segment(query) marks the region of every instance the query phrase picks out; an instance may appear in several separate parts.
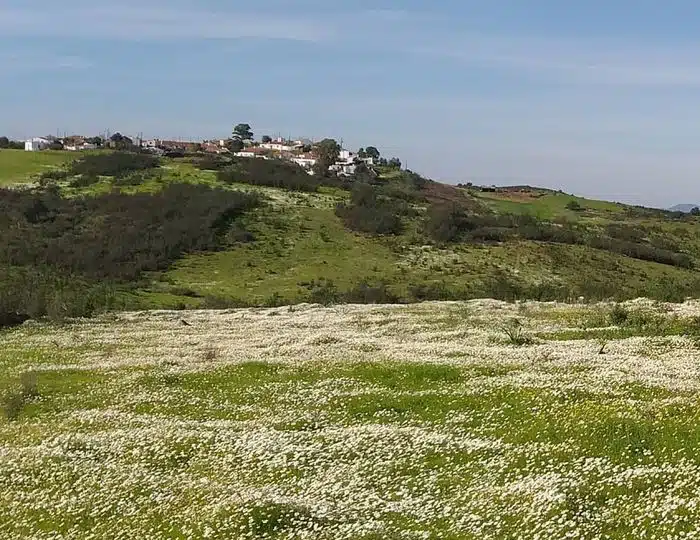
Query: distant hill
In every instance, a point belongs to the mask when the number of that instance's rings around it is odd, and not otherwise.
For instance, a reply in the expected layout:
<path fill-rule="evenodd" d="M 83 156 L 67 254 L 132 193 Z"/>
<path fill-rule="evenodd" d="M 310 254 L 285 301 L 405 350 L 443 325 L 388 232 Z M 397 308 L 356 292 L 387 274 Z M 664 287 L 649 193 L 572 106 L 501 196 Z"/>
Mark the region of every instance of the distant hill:
<path fill-rule="evenodd" d="M 378 166 L 378 177 L 361 171 L 355 178 L 310 176 L 297 166 L 273 160 L 240 160 L 200 155 L 161 159 L 158 167 L 126 155 L 117 159 L 110 153 L 88 154 L 91 159 L 69 164 L 82 156 L 2 150 L 0 160 L 0 314 L 61 317 L 86 315 L 104 309 L 145 309 L 226 308 L 240 306 L 276 306 L 299 303 L 385 303 L 478 298 L 560 300 L 650 297 L 666 301 L 700 296 L 700 218 L 689 214 L 694 205 L 679 205 L 686 213 L 587 199 L 560 192 L 528 186 L 493 187 L 455 186 L 431 181 L 409 171 Z M 2 190 L 2 186 L 29 182 L 27 190 Z M 95 169 L 96 161 L 122 170 Z M 235 192 L 257 193 L 252 200 Z M 94 174 L 83 174 L 87 165 Z"/>
<path fill-rule="evenodd" d="M 700 207 L 700 204 L 678 204 L 668 209 L 675 212 L 681 211 L 679 212 L 682 212 L 689 213 L 692 209 L 696 207 Z"/>

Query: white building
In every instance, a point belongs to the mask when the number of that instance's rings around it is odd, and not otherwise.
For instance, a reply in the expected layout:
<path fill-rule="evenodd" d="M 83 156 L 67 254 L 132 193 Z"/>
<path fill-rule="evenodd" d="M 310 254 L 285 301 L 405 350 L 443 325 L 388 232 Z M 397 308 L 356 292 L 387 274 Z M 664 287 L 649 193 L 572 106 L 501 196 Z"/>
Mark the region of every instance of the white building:
<path fill-rule="evenodd" d="M 311 157 L 300 156 L 292 158 L 291 157 L 291 161 L 305 168 L 312 168 L 317 162 L 316 158 Z"/>
<path fill-rule="evenodd" d="M 266 154 L 266 150 L 258 147 L 252 147 L 242 151 L 233 153 L 234 157 L 253 158 L 270 159 Z"/>
<path fill-rule="evenodd" d="M 336 164 L 330 166 L 328 170 L 336 172 L 340 176 L 351 176 L 355 174 L 356 170 L 356 165 L 352 162 L 336 162 Z"/>
<path fill-rule="evenodd" d="M 25 151 L 39 151 L 47 149 L 51 145 L 51 141 L 47 139 L 39 137 L 35 137 L 25 141 Z"/>
<path fill-rule="evenodd" d="M 293 152 L 297 147 L 289 143 L 285 142 L 272 142 L 268 143 L 261 143 L 260 148 L 281 152 Z"/>
<path fill-rule="evenodd" d="M 64 150 L 73 151 L 78 151 L 93 150 L 98 148 L 96 144 L 90 143 L 85 142 L 85 143 L 73 145 L 64 146 Z"/>

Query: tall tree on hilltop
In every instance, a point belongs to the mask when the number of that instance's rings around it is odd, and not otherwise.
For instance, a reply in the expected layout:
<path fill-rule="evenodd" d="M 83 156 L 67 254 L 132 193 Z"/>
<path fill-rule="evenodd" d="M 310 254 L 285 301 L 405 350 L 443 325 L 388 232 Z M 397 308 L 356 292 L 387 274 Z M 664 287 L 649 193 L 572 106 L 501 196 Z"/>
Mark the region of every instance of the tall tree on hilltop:
<path fill-rule="evenodd" d="M 235 126 L 232 134 L 234 139 L 238 139 L 242 141 L 249 141 L 253 140 L 254 135 L 249 124 L 245 123 L 242 123 Z"/>
<path fill-rule="evenodd" d="M 335 164 L 338 160 L 341 148 L 337 141 L 333 139 L 328 138 L 324 139 L 316 145 L 316 152 L 318 157 L 316 165 L 316 172 L 320 175 L 326 175 L 331 165 Z"/>
<path fill-rule="evenodd" d="M 366 157 L 369 157 L 377 160 L 379 159 L 381 155 L 379 151 L 376 147 L 372 146 L 368 146 L 365 150 Z"/>

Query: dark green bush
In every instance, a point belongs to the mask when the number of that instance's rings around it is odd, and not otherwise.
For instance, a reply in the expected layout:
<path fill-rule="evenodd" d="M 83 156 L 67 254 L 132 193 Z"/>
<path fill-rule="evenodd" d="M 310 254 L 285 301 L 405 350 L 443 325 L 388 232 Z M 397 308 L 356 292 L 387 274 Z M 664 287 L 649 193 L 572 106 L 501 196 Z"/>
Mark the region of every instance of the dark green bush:
<path fill-rule="evenodd" d="M 615 304 L 609 313 L 608 317 L 611 325 L 619 326 L 627 322 L 629 318 L 630 314 L 629 310 L 623 306 L 619 304 Z"/>
<path fill-rule="evenodd" d="M 201 170 L 219 171 L 233 164 L 231 158 L 213 154 L 208 154 L 203 156 L 199 156 L 192 159 L 191 162 L 195 167 Z"/>
<path fill-rule="evenodd" d="M 399 302 L 399 298 L 390 291 L 387 284 L 382 282 L 375 285 L 370 284 L 368 281 L 363 281 L 344 294 L 344 301 L 348 303 L 365 304 L 391 304 Z"/>
<path fill-rule="evenodd" d="M 65 199 L 56 195 L 5 190 L 0 193 L 0 265 L 44 267 L 59 269 L 65 274 L 74 274 L 96 279 L 133 280 L 144 271 L 163 270 L 171 262 L 188 252 L 217 250 L 222 244 L 223 234 L 237 217 L 258 204 L 257 196 L 233 191 L 212 189 L 203 185 L 171 184 L 161 191 L 153 194 L 142 193 L 134 195 L 111 193 L 93 197 Z"/>
<path fill-rule="evenodd" d="M 152 169 L 160 166 L 160 161 L 158 157 L 150 154 L 118 151 L 120 152 L 112 152 L 88 155 L 79 160 L 72 162 L 70 169 L 70 174 L 75 175 L 100 176 L 123 176 L 131 172 L 141 170 Z"/>
<path fill-rule="evenodd" d="M 70 183 L 70 187 L 75 188 L 83 188 L 88 187 L 97 183 L 101 180 L 97 175 L 91 174 L 83 174 L 75 177 Z"/>
<path fill-rule="evenodd" d="M 341 203 L 336 206 L 336 215 L 343 220 L 347 228 L 356 231 L 379 235 L 399 235 L 403 230 L 403 225 L 400 215 L 405 212 L 405 206 L 396 201 L 380 198 L 372 185 L 360 183 L 352 187 L 350 204 Z"/>
<path fill-rule="evenodd" d="M 320 179 L 307 173 L 302 167 L 290 162 L 276 159 L 238 158 L 233 161 L 231 165 L 219 170 L 217 174 L 219 181 L 229 184 L 234 183 L 242 183 L 254 185 L 282 188 L 294 191 L 315 192 L 321 184 Z"/>

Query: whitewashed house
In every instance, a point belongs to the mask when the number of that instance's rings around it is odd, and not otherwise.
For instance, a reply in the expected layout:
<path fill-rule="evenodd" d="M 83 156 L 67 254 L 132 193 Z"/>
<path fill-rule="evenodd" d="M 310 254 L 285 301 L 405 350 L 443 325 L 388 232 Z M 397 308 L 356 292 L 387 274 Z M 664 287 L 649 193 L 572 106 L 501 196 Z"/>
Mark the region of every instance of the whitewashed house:
<path fill-rule="evenodd" d="M 25 151 L 39 151 L 47 149 L 51 145 L 51 141 L 47 139 L 39 137 L 35 137 L 25 141 Z"/>
<path fill-rule="evenodd" d="M 306 170 L 311 174 L 313 174 L 313 167 L 317 164 L 317 159 L 310 154 L 304 154 L 291 158 L 291 161 L 300 166 Z"/>
<path fill-rule="evenodd" d="M 293 144 L 285 142 L 273 142 L 267 143 L 261 143 L 260 148 L 271 150 L 279 152 L 292 152 L 297 148 Z"/>
<path fill-rule="evenodd" d="M 260 147 L 250 147 L 241 151 L 233 153 L 234 157 L 253 158 L 270 159 L 267 155 L 268 150 L 264 149 Z"/>
<path fill-rule="evenodd" d="M 96 144 L 84 142 L 85 143 L 64 146 L 64 150 L 73 151 L 79 151 L 94 150 L 98 148 Z"/>

